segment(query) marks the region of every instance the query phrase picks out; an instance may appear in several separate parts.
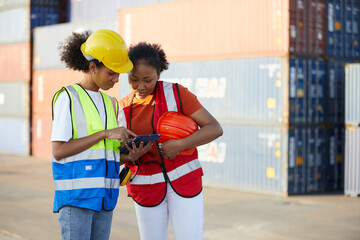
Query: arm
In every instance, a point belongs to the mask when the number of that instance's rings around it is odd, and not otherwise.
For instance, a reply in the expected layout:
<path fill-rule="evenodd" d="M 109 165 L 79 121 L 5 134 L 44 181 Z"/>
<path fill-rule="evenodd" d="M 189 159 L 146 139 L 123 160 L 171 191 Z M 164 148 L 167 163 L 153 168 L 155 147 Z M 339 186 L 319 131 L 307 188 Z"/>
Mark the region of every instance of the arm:
<path fill-rule="evenodd" d="M 162 152 L 167 158 L 172 159 L 182 151 L 191 148 L 199 146 L 210 142 L 221 136 L 223 132 L 222 128 L 217 120 L 204 108 L 201 108 L 194 113 L 190 117 L 199 125 L 200 129 L 191 135 L 183 139 L 175 140 L 170 140 L 162 144 Z"/>
<path fill-rule="evenodd" d="M 116 128 L 102 131 L 101 131 L 91 135 L 82 138 L 76 139 L 71 139 L 67 142 L 59 141 L 52 141 L 52 149 L 54 157 L 57 160 L 70 156 L 74 155 L 83 151 L 89 148 L 100 141 L 106 138 L 111 139 L 117 139 L 120 141 L 125 141 L 129 138 L 129 134 L 135 136 L 136 134 L 129 130 L 123 127 Z"/>

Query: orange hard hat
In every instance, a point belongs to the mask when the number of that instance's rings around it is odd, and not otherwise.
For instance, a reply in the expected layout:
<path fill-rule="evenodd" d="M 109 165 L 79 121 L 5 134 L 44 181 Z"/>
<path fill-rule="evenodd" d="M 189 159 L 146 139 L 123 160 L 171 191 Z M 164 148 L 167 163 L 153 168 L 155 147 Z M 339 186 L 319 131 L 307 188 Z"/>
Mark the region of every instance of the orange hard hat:
<path fill-rule="evenodd" d="M 163 114 L 159 119 L 157 126 L 157 133 L 161 134 L 161 135 L 158 141 L 160 143 L 170 140 L 182 139 L 192 134 L 198 130 L 198 126 L 196 122 L 191 118 L 179 112 L 174 111 L 170 111 Z M 179 153 L 185 155 L 190 155 L 194 153 L 195 148 L 190 148 Z"/>

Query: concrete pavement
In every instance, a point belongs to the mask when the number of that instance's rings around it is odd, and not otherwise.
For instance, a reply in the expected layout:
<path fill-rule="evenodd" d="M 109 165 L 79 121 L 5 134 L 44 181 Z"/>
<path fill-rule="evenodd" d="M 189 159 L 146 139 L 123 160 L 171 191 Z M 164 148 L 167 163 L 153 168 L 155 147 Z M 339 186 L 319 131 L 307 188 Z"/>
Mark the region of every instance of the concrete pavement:
<path fill-rule="evenodd" d="M 347 197 L 341 194 L 318 195 L 289 197 L 288 198 L 205 187 L 204 191 L 205 205 L 204 228 L 204 239 L 208 240 L 223 239 L 232 240 L 239 239 L 266 240 L 301 239 L 310 240 L 319 239 L 333 240 L 337 239 L 360 240 L 360 198 Z M 0 154 L 0 240 L 47 240 L 60 239 L 60 228 L 57 220 L 58 214 L 52 213 L 53 187 L 50 161 L 31 157 L 22 157 Z M 126 196 L 126 188 L 121 186 L 119 201 L 114 213 L 111 236 L 110 240 L 121 239 L 139 239 L 135 213 L 132 200 Z M 169 239 L 174 239 L 170 231 Z"/>

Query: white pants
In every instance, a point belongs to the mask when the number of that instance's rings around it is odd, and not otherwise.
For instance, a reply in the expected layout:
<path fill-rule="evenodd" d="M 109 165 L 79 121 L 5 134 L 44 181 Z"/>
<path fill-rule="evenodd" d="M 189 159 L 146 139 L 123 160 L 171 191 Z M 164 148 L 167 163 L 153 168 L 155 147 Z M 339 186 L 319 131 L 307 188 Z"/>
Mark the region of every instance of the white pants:
<path fill-rule="evenodd" d="M 162 203 L 155 207 L 143 207 L 135 203 L 135 207 L 141 240 L 168 240 L 168 234 L 169 216 L 171 221 L 173 231 L 176 240 L 201 240 L 203 236 L 203 196 L 202 192 L 194 198 L 185 198 L 180 196 L 175 193 L 169 184 L 167 186 L 167 193 Z"/>

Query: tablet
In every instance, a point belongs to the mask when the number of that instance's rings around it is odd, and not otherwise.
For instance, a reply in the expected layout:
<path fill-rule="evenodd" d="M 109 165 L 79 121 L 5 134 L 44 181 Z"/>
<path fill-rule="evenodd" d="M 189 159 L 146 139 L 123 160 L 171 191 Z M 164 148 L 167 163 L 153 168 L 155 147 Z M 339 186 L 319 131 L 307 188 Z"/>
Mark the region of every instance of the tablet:
<path fill-rule="evenodd" d="M 160 134 L 149 134 L 145 135 L 138 135 L 134 137 L 136 138 L 131 139 L 127 144 L 131 149 L 132 147 L 132 143 L 135 142 L 136 146 L 139 147 L 141 141 L 143 141 L 144 145 L 144 146 L 150 141 L 154 142 L 162 135 Z M 120 148 L 120 153 L 127 153 L 129 152 L 127 148 L 124 146 Z"/>

